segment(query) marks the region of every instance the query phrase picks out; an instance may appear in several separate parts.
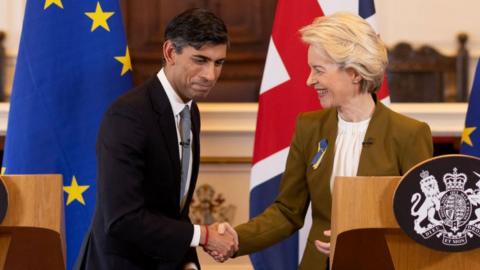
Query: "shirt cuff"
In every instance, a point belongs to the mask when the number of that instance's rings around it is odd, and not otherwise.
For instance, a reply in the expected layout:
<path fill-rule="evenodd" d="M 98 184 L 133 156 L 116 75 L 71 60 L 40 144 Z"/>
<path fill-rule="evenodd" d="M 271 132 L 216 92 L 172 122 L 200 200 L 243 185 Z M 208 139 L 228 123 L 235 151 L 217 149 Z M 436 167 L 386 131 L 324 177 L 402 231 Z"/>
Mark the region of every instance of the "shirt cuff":
<path fill-rule="evenodd" d="M 195 265 L 197 264 L 191 263 L 187 263 L 184 267 L 184 269 L 191 270 L 198 270 L 197 266 Z"/>
<path fill-rule="evenodd" d="M 200 225 L 193 225 L 194 227 L 194 231 L 192 239 L 190 245 L 190 247 L 195 247 L 199 246 L 200 239 L 201 233 Z"/>

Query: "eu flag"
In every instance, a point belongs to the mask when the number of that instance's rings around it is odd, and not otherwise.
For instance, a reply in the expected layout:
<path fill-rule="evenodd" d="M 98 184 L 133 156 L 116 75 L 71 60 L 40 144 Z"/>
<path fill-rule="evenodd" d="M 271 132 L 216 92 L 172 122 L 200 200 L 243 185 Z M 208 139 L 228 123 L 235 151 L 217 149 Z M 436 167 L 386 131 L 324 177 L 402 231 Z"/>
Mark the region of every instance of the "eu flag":
<path fill-rule="evenodd" d="M 469 100 L 468 110 L 467 110 L 465 126 L 461 139 L 461 153 L 468 155 L 476 156 L 480 157 L 480 95 L 480 62 L 478 62 L 476 70 L 474 80 Z"/>
<path fill-rule="evenodd" d="M 96 170 L 95 159 L 95 143 L 98 126 L 104 111 L 113 100 L 132 86 L 130 58 L 126 42 L 118 0 L 80 1 L 58 0 L 29 0 L 27 1 L 12 93 L 3 166 L 4 174 L 32 174 L 59 173 L 63 175 L 64 187 L 66 238 L 67 246 L 67 270 L 72 268 L 84 235 L 89 226 L 95 203 Z"/>

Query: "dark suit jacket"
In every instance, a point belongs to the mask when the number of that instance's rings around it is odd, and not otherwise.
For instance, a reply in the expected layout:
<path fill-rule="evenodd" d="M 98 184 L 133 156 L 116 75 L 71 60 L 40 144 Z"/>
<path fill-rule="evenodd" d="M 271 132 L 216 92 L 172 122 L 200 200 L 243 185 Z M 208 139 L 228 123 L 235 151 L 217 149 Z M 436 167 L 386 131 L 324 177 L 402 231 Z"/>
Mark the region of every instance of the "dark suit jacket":
<path fill-rule="evenodd" d="M 302 114 L 298 119 L 294 138 L 290 146 L 285 172 L 281 182 L 279 194 L 274 203 L 261 214 L 250 221 L 235 228 L 239 236 L 239 250 L 236 256 L 252 253 L 268 247 L 289 236 L 300 229 L 303 225 L 309 202 L 312 202 L 312 225 L 299 269 L 325 269 L 326 261 L 326 256 L 317 251 L 314 245 L 315 240 L 330 242 L 323 234 L 324 230 L 330 229 L 331 205 L 330 179 L 332 173 L 335 150 L 335 142 L 337 134 L 337 112 L 334 108 L 321 111 Z M 379 102 L 377 102 L 365 136 L 365 141 L 371 143 L 364 145 L 361 153 L 357 176 L 397 176 L 402 175 L 415 165 L 420 162 L 431 157 L 433 153 L 432 137 L 428 125 L 394 112 Z M 318 149 L 318 144 L 321 139 L 328 139 L 328 146 L 324 156 L 316 170 L 311 166 L 311 162 Z"/>
<path fill-rule="evenodd" d="M 120 97 L 108 110 L 101 125 L 97 140 L 97 204 L 92 226 L 85 240 L 76 265 L 80 269 L 104 270 L 108 269 L 117 270 L 125 269 L 132 270 L 141 269 L 172 270 L 181 269 L 186 262 L 193 262 L 199 265 L 195 249 L 190 247 L 193 234 L 193 226 L 188 217 L 189 206 L 195 186 L 199 167 L 199 141 L 200 119 L 197 105 L 193 101 L 191 111 L 193 142 L 193 163 L 189 191 L 185 207 L 180 211 L 180 189 L 181 169 L 177 136 L 173 113 L 166 94 L 159 80 L 155 77 Z"/>

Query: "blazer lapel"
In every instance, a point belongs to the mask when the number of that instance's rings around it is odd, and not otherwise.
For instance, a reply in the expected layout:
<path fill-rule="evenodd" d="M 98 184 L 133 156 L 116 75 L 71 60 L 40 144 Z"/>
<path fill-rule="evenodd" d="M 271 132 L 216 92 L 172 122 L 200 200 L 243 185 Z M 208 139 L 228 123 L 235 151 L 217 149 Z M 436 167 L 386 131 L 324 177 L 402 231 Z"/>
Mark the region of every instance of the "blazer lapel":
<path fill-rule="evenodd" d="M 327 183 L 328 189 L 330 192 L 330 180 L 332 175 L 334 159 L 335 151 L 335 146 L 338 126 L 338 122 L 336 112 L 336 110 L 331 110 L 325 122 L 323 130 L 326 130 L 325 134 L 321 134 L 326 137 L 328 141 L 328 146 L 324 158 L 318 169 L 323 173 L 324 177 L 323 182 Z M 330 201 L 331 201 L 331 192 L 327 193 Z"/>
<path fill-rule="evenodd" d="M 375 175 L 368 171 L 373 168 L 372 159 L 372 155 L 375 155 L 375 146 L 373 145 L 380 143 L 378 139 L 376 134 L 382 134 L 385 128 L 384 124 L 386 123 L 385 118 L 385 114 L 382 112 L 386 109 L 382 103 L 377 101 L 376 97 L 377 96 L 373 95 L 376 105 L 366 132 L 362 148 L 357 172 L 357 176 Z"/>
<path fill-rule="evenodd" d="M 180 202 L 179 196 L 180 190 L 181 172 L 179 152 L 178 145 L 179 145 L 173 112 L 167 96 L 160 82 L 156 76 L 151 84 L 150 93 L 152 102 L 152 106 L 158 115 L 157 119 L 168 151 L 174 173 L 174 178 L 178 180 L 178 185 L 175 185 L 175 190 L 173 195 L 176 197 L 176 201 Z"/>
<path fill-rule="evenodd" d="M 335 150 L 335 143 L 337 131 L 337 123 L 336 110 L 331 109 L 321 123 L 318 123 L 318 132 L 310 144 L 312 148 L 316 148 L 310 154 L 310 161 L 317 151 L 318 143 L 323 139 L 327 140 L 328 145 L 324 155 L 317 168 L 315 170 L 309 162 L 309 169 L 311 172 L 311 186 L 315 188 L 314 194 L 318 194 L 313 196 L 320 196 L 326 200 L 321 200 L 330 203 L 331 199 L 330 184 L 330 180 L 332 172 Z M 330 209 L 330 206 L 324 205 L 325 209 Z"/>

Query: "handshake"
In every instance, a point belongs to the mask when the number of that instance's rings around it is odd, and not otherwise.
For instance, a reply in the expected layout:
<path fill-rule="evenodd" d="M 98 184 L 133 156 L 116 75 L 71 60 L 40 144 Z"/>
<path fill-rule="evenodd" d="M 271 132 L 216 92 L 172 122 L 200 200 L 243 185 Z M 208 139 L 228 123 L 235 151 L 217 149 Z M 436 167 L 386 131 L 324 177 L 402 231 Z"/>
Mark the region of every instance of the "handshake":
<path fill-rule="evenodd" d="M 238 251 L 238 247 L 239 243 L 237 233 L 229 223 L 215 223 L 211 225 L 201 225 L 201 236 L 200 243 L 204 250 L 206 252 L 213 258 L 218 262 L 223 262 L 234 255 Z"/>

